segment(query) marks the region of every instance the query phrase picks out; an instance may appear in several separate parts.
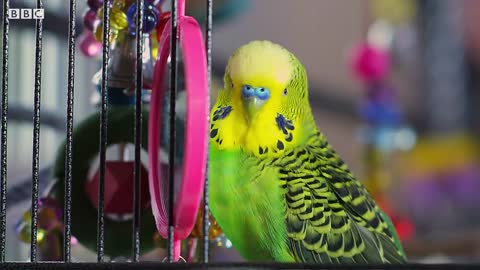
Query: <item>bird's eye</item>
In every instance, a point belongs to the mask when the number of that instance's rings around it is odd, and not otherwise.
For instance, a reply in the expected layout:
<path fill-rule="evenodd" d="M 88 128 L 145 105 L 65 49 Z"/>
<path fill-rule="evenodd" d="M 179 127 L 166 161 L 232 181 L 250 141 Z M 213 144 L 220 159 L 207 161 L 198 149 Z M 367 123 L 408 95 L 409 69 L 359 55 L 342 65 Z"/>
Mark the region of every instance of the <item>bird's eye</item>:
<path fill-rule="evenodd" d="M 232 81 L 230 81 L 230 85 L 233 90 L 234 86 L 234 85 Z"/>
<path fill-rule="evenodd" d="M 288 93 L 288 91 L 286 87 L 283 91 L 283 94 L 286 96 Z"/>

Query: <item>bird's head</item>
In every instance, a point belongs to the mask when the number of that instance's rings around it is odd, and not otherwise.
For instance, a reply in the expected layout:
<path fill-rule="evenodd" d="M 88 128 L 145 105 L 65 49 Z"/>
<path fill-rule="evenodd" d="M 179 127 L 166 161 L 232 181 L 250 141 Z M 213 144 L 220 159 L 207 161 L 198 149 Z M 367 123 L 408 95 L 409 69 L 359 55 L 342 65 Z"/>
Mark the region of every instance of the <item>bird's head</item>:
<path fill-rule="evenodd" d="M 279 45 L 268 41 L 253 41 L 236 49 L 230 58 L 226 68 L 224 79 L 224 88 L 219 92 L 216 104 L 211 113 L 212 120 L 210 138 L 215 144 L 224 149 L 240 147 L 245 150 L 256 155 L 279 155 L 284 151 L 295 147 L 303 142 L 315 128 L 308 100 L 308 92 L 307 77 L 305 69 L 298 59 L 286 49 Z"/>
<path fill-rule="evenodd" d="M 267 41 L 253 41 L 237 49 L 237 50 L 231 57 L 228 63 L 224 79 L 225 85 L 225 89 L 232 92 L 232 98 L 240 103 L 244 111 L 246 120 L 250 123 L 270 112 L 274 112 L 283 113 L 291 118 L 299 117 L 303 109 L 302 107 L 308 106 L 308 92 L 306 72 L 303 66 L 294 55 L 280 45 Z"/>

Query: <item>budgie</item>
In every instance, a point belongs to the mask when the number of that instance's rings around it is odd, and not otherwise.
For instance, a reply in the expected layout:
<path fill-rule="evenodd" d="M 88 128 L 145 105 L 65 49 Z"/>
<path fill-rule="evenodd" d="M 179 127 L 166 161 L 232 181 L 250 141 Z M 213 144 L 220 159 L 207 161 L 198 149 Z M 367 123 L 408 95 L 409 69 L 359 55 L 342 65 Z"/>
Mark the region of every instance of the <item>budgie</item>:
<path fill-rule="evenodd" d="M 224 88 L 219 91 L 215 105 L 211 108 L 209 177 L 210 181 L 210 205 L 212 213 L 228 238 L 241 256 L 250 261 L 300 262 L 312 263 L 404 263 L 406 258 L 393 225 L 386 215 L 377 205 L 364 186 L 354 177 L 345 164 L 317 128 L 309 105 L 307 77 L 306 70 L 297 57 L 280 45 L 267 41 L 253 41 L 235 50 L 228 62 L 224 77 Z"/>

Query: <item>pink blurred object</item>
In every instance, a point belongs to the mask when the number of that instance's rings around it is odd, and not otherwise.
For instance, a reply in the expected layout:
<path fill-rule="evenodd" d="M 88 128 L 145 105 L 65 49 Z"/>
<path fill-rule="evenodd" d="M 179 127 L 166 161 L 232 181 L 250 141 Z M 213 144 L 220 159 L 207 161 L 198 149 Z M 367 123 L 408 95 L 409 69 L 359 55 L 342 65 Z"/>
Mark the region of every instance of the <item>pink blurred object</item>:
<path fill-rule="evenodd" d="M 209 109 L 206 53 L 201 28 L 193 17 L 185 16 L 185 0 L 178 0 L 178 36 L 184 59 L 186 90 L 186 128 L 182 178 L 179 191 L 174 206 L 174 252 L 173 257 L 174 261 L 178 261 L 180 255 L 181 241 L 189 236 L 195 224 L 203 190 L 206 171 L 208 122 Z M 149 129 L 148 148 L 150 173 L 149 186 L 152 208 L 159 234 L 164 238 L 168 238 L 168 231 L 167 196 L 163 191 L 167 190 L 168 181 L 167 177 L 161 176 L 159 167 L 160 127 L 160 117 L 162 101 L 164 94 L 163 84 L 165 69 L 170 49 L 171 28 L 166 26 L 160 37 L 158 49 L 158 56 L 155 67 L 149 116 Z M 171 25 L 171 20 L 169 19 L 166 25 Z"/>
<path fill-rule="evenodd" d="M 358 45 L 353 48 L 352 54 L 350 59 L 350 63 L 352 71 L 359 79 L 368 82 L 372 82 L 381 81 L 385 79 L 388 74 L 390 70 L 390 55 L 388 51 L 377 48 L 367 43 L 363 43 Z"/>
<path fill-rule="evenodd" d="M 76 237 L 72 236 L 71 237 L 71 245 L 74 246 L 78 244 L 78 239 Z"/>
<path fill-rule="evenodd" d="M 87 57 L 93 57 L 97 56 L 101 53 L 102 49 L 102 43 L 98 42 L 95 38 L 92 32 L 88 31 L 85 31 L 80 35 L 79 40 L 79 46 L 81 53 Z"/>

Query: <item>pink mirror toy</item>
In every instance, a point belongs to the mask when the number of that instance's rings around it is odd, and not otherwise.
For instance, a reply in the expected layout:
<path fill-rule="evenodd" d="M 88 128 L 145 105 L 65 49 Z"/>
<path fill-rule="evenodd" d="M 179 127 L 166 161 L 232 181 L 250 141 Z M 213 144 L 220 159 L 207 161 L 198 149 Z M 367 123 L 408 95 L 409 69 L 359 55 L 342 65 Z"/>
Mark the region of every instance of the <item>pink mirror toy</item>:
<path fill-rule="evenodd" d="M 207 141 L 209 106 L 209 94 L 208 90 L 206 53 L 201 29 L 197 21 L 193 18 L 185 15 L 185 0 L 178 0 L 178 20 L 177 35 L 183 55 L 186 90 L 186 130 L 184 142 L 184 153 L 181 185 L 175 200 L 173 220 L 174 224 L 173 251 L 173 261 L 179 261 L 181 241 L 190 235 L 195 223 L 204 187 L 208 146 Z M 169 225 L 168 221 L 167 198 L 162 192 L 168 185 L 167 177 L 161 176 L 159 166 L 160 119 L 161 108 L 164 91 L 162 87 L 164 80 L 164 73 L 170 51 L 171 28 L 167 26 L 172 23 L 170 17 L 159 38 L 158 54 L 154 72 L 149 118 L 149 130 L 148 147 L 150 172 L 149 177 L 149 187 L 153 212 L 159 234 L 164 238 L 168 238 Z"/>

